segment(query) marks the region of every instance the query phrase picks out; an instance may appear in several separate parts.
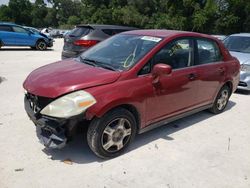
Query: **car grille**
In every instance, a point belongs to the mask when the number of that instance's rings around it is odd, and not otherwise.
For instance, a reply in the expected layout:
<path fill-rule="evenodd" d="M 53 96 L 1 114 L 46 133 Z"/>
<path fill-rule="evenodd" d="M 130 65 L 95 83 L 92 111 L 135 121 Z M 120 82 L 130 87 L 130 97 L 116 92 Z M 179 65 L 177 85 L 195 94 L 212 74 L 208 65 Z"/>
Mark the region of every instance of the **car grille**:
<path fill-rule="evenodd" d="M 28 93 L 27 92 L 26 97 L 29 102 L 30 106 L 35 113 L 39 112 L 46 106 L 51 102 L 54 100 L 51 98 L 43 97 L 34 95 L 30 93 Z"/>
<path fill-rule="evenodd" d="M 240 81 L 238 85 L 243 87 L 247 87 L 247 83 Z"/>

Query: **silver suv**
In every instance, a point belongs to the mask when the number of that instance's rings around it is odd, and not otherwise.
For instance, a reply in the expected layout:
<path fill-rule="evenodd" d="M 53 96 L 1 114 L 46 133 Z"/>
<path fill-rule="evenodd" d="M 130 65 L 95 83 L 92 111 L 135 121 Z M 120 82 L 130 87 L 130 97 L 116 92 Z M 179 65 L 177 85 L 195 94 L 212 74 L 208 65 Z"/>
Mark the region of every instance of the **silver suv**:
<path fill-rule="evenodd" d="M 250 91 L 250 33 L 242 33 L 238 34 L 235 34 L 231 35 L 224 40 L 224 43 L 230 52 L 232 56 L 236 57 L 240 62 L 241 65 L 240 80 L 238 87 L 238 89 L 246 90 Z"/>
<path fill-rule="evenodd" d="M 134 30 L 138 28 L 112 25 L 101 25 L 89 24 L 87 25 L 79 25 L 74 28 L 69 34 L 65 36 L 64 41 L 64 45 L 62 53 L 62 59 L 76 57 L 80 54 L 85 51 L 90 47 L 91 47 L 101 41 L 115 34 L 131 30 Z"/>

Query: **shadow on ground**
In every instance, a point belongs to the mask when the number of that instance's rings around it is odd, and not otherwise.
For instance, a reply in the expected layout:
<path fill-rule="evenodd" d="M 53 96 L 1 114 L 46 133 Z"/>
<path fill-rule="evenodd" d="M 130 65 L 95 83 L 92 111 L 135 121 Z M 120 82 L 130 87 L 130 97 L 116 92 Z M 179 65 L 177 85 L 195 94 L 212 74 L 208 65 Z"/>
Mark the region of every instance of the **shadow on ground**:
<path fill-rule="evenodd" d="M 206 111 L 201 112 L 197 113 L 188 117 L 170 123 L 166 126 L 162 126 L 160 127 L 140 135 L 137 135 L 135 139 L 131 144 L 128 150 L 122 155 L 126 155 L 129 151 L 130 152 L 155 140 L 160 139 L 164 139 L 168 142 L 174 140 L 174 138 L 170 136 L 173 133 L 189 127 L 190 126 L 194 125 L 214 116 L 214 115 Z M 100 163 L 105 161 L 95 156 L 95 155 L 89 148 L 87 144 L 86 135 L 86 130 L 85 132 L 76 136 L 73 141 L 72 141 L 61 150 L 50 150 L 44 149 L 43 152 L 47 154 L 53 160 L 58 160 L 63 161 L 66 159 L 70 159 L 75 163 L 82 164 L 94 162 L 100 162 Z M 236 102 L 229 101 L 225 111 L 229 110 L 235 106 Z"/>
<path fill-rule="evenodd" d="M 237 89 L 235 93 L 237 94 L 246 95 L 250 95 L 250 91 L 244 90 L 239 90 Z"/>
<path fill-rule="evenodd" d="M 0 51 L 40 51 L 35 49 L 33 49 L 28 47 L 26 48 L 21 47 L 23 48 L 9 48 L 3 47 L 5 48 L 1 48 Z M 53 49 L 51 48 L 49 48 L 45 50 L 43 51 L 53 51 Z"/>

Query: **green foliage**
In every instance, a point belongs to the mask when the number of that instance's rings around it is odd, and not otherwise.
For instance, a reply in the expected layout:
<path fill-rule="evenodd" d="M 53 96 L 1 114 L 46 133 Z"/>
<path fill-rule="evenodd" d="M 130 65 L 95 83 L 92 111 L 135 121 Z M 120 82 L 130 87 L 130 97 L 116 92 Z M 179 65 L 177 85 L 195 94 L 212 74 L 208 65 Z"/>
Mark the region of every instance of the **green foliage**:
<path fill-rule="evenodd" d="M 227 34 L 239 32 L 250 32 L 250 1 L 242 0 L 180 0 L 176 1 L 170 0 L 46 0 L 36 0 L 34 4 L 27 0 L 10 0 L 8 6 L 4 5 L 0 6 L 0 21 L 10 21 L 18 23 L 38 27 L 49 27 L 72 28 L 76 25 L 82 23 L 84 24 L 89 23 L 110 24 L 125 25 L 141 28 L 149 28 L 170 29 L 194 31 L 206 33 L 210 33 Z"/>

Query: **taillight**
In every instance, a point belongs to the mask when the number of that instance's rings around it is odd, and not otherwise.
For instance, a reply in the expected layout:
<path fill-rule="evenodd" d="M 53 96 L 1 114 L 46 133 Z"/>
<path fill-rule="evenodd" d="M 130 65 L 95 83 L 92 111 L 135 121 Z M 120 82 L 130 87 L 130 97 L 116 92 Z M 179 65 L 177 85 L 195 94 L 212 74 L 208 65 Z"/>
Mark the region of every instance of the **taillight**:
<path fill-rule="evenodd" d="M 77 40 L 73 43 L 78 46 L 90 47 L 98 43 L 100 41 L 94 40 Z"/>

